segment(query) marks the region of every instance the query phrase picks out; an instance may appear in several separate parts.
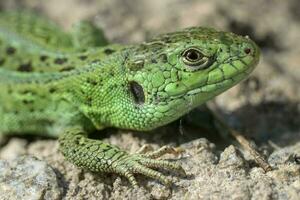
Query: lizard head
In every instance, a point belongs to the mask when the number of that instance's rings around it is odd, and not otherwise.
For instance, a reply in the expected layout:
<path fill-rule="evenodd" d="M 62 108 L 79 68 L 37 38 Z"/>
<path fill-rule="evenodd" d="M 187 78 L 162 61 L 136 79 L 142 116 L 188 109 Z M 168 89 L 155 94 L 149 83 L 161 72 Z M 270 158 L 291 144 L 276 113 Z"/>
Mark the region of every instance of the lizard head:
<path fill-rule="evenodd" d="M 179 32 L 164 34 L 142 44 L 131 48 L 125 62 L 127 78 L 132 101 L 134 102 L 136 108 L 137 124 L 132 128 L 139 129 L 152 129 L 170 122 L 178 118 L 203 103 L 231 87 L 247 77 L 253 70 L 257 64 L 259 59 L 259 49 L 254 42 L 247 37 L 238 36 L 232 33 L 223 32 L 208 28 L 189 28 Z"/>

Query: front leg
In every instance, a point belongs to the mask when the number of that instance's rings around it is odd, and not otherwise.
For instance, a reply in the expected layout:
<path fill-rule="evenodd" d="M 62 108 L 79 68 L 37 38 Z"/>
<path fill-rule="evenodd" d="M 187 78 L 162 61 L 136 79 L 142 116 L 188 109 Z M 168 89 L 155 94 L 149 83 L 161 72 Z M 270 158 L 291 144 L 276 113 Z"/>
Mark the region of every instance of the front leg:
<path fill-rule="evenodd" d="M 161 173 L 150 168 L 161 168 L 169 170 L 175 170 L 185 174 L 185 172 L 179 164 L 167 161 L 154 159 L 159 156 L 151 156 L 153 155 L 148 153 L 146 154 L 139 153 L 129 154 L 125 151 L 120 150 L 118 147 L 105 143 L 100 140 L 89 139 L 86 132 L 81 128 L 68 128 L 59 138 L 60 150 L 66 158 L 68 160 L 81 168 L 88 169 L 95 172 L 101 172 L 116 173 L 120 175 L 125 176 L 134 187 L 138 185 L 133 175 L 138 173 L 158 180 L 166 185 L 170 185 L 173 181 Z M 166 153 L 171 153 L 170 148 L 164 148 Z M 163 152 L 159 152 L 159 155 L 165 154 Z"/>

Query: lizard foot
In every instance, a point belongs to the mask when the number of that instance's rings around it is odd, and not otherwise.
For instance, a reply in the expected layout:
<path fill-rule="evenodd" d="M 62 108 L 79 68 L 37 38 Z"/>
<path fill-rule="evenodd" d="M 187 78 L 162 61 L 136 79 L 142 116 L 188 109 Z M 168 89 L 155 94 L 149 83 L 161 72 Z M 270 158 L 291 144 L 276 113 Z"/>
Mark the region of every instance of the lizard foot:
<path fill-rule="evenodd" d="M 65 157 L 70 161 L 81 168 L 88 169 L 95 172 L 99 172 L 114 173 L 125 176 L 128 179 L 132 186 L 137 187 L 138 185 L 136 180 L 133 174 L 141 174 L 158 180 L 166 185 L 170 185 L 174 182 L 170 178 L 155 170 L 153 170 L 159 168 L 166 170 L 176 171 L 183 175 L 186 175 L 180 164 L 169 161 L 157 159 L 166 153 L 178 154 L 178 151 L 172 147 L 164 146 L 157 150 L 149 152 L 149 148 L 146 146 L 141 149 L 138 153 L 130 154 L 114 146 L 99 140 L 89 139 L 86 132 L 79 127 L 75 127 L 66 130 L 59 138 L 60 150 Z"/>
<path fill-rule="evenodd" d="M 133 174 L 141 174 L 154 179 L 158 180 L 165 185 L 169 186 L 173 183 L 172 179 L 153 169 L 153 168 L 157 169 L 160 168 L 166 170 L 176 171 L 185 177 L 186 174 L 183 168 L 177 163 L 172 162 L 163 160 L 156 159 L 166 154 L 178 154 L 178 152 L 174 147 L 164 146 L 155 151 L 149 152 L 152 149 L 148 145 L 144 145 L 138 152 L 133 154 L 129 154 L 119 159 L 115 162 L 113 167 L 115 172 L 124 176 L 127 178 L 133 187 L 137 187 L 138 184 Z"/>

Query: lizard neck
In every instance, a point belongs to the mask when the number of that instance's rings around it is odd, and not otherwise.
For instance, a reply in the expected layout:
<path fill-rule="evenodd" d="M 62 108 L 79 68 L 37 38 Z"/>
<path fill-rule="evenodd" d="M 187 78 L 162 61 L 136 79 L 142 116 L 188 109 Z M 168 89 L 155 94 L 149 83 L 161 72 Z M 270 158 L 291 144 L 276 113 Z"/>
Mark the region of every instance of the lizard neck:
<path fill-rule="evenodd" d="M 128 88 L 125 64 L 127 51 L 124 51 L 109 57 L 101 61 L 90 63 L 89 66 L 75 70 L 67 77 L 55 82 L 53 85 L 61 95 L 80 110 L 87 118 L 91 120 L 94 125 L 97 129 L 101 129 L 104 127 L 109 126 L 108 117 L 113 110 L 111 107 L 114 103 L 119 104 L 122 98 L 121 94 L 129 95 L 125 92 Z"/>

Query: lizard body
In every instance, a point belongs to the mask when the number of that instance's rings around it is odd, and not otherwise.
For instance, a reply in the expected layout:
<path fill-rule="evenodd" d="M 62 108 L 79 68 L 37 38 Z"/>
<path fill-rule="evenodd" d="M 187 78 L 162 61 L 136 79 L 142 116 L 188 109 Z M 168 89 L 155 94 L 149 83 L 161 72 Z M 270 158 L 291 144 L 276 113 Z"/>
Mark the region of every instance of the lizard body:
<path fill-rule="evenodd" d="M 125 176 L 134 186 L 138 185 L 133 174 L 138 173 L 157 179 L 166 184 L 170 184 L 170 179 L 150 168 L 157 167 L 174 170 L 183 170 L 178 164 L 155 159 L 166 152 L 172 152 L 172 148 L 163 148 L 156 152 L 144 154 L 139 153 L 129 154 L 116 147 L 98 140 L 94 140 L 87 137 L 89 132 L 109 127 L 136 130 L 151 130 L 173 121 L 203 103 L 231 87 L 247 77 L 255 67 L 259 59 L 259 50 L 255 43 L 248 38 L 210 28 L 197 27 L 189 28 L 177 32 L 160 35 L 144 43 L 133 45 L 120 45 L 116 44 L 108 45 L 103 37 L 102 32 L 87 22 L 78 25 L 72 35 L 62 31 L 53 23 L 31 14 L 30 13 L 1 13 L 0 21 L 0 134 L 23 134 L 27 133 L 59 137 L 60 149 L 66 158 L 78 166 L 97 172 L 113 172 Z"/>

